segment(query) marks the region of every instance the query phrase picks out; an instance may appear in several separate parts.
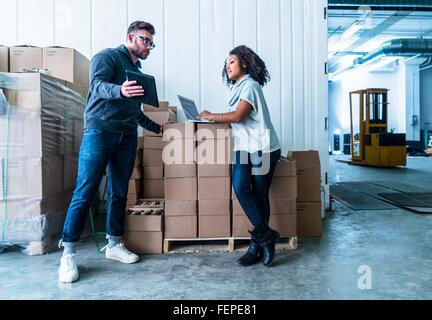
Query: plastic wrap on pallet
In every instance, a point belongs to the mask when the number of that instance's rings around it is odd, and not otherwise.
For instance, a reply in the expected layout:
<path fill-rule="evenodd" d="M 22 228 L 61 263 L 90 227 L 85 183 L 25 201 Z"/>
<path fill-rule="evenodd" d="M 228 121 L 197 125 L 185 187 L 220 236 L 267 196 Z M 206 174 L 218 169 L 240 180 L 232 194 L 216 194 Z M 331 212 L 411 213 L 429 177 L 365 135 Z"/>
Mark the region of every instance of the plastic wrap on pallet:
<path fill-rule="evenodd" d="M 77 171 L 77 157 L 82 138 L 85 101 L 81 94 L 75 92 L 76 85 L 63 80 L 37 73 L 0 73 L 0 239 L 0 245 L 16 244 L 24 247 L 24 252 L 31 254 L 42 254 L 54 248 L 60 236 L 67 208 L 72 195 Z"/>

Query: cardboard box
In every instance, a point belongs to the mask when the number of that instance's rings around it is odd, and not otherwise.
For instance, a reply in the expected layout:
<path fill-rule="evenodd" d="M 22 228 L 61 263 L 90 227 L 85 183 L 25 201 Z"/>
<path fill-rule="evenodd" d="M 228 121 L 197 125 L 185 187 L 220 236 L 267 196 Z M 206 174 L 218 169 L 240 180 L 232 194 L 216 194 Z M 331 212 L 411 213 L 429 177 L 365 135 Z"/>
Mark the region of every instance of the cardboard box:
<path fill-rule="evenodd" d="M 164 176 L 167 178 L 179 178 L 196 177 L 197 175 L 197 169 L 195 164 L 175 164 L 173 165 L 164 165 Z"/>
<path fill-rule="evenodd" d="M 228 215 L 207 215 L 203 216 L 199 216 L 199 238 L 214 238 L 231 237 L 231 217 Z"/>
<path fill-rule="evenodd" d="M 43 69 L 43 49 L 38 47 L 26 46 L 15 46 L 10 48 L 10 54 L 9 58 L 10 68 L 10 72 L 21 72 L 25 69 L 30 70 L 34 68 L 39 69 Z"/>
<path fill-rule="evenodd" d="M 165 217 L 165 239 L 178 239 L 197 238 L 198 233 L 197 232 L 197 216 L 195 215 L 193 216 L 169 216 Z"/>
<path fill-rule="evenodd" d="M 250 238 L 250 234 L 248 230 L 252 231 L 253 230 L 253 226 L 249 220 L 246 215 L 242 214 L 243 215 L 233 215 L 232 220 L 232 236 L 235 237 L 245 237 Z"/>
<path fill-rule="evenodd" d="M 232 136 L 232 129 L 231 129 L 229 124 L 217 123 L 197 123 L 197 127 L 196 132 L 197 141 L 201 141 L 211 139 L 230 139 Z"/>
<path fill-rule="evenodd" d="M 232 163 L 232 147 L 228 138 L 223 140 L 209 140 L 198 142 L 196 152 L 197 156 L 196 157 L 198 165 L 211 164 L 223 164 L 228 165 Z"/>
<path fill-rule="evenodd" d="M 90 62 L 86 57 L 76 50 L 72 48 L 58 47 L 47 47 L 43 49 L 43 68 L 48 70 L 50 75 L 67 81 L 79 84 L 85 87 L 89 87 L 89 66 Z"/>
<path fill-rule="evenodd" d="M 0 46 L 0 72 L 9 72 L 9 47 L 4 46 Z"/>
<path fill-rule="evenodd" d="M 162 155 L 162 150 L 154 149 L 143 149 L 143 166 L 146 167 L 161 167 L 163 166 Z"/>
<path fill-rule="evenodd" d="M 166 200 L 165 203 L 165 216 L 188 216 L 197 215 L 197 201 L 195 200 Z"/>
<path fill-rule="evenodd" d="M 230 177 L 199 177 L 198 180 L 198 200 L 229 200 L 231 196 L 231 184 Z"/>
<path fill-rule="evenodd" d="M 164 128 L 163 139 L 166 143 L 166 141 L 186 139 L 190 139 L 195 140 L 195 123 L 187 122 L 189 123 L 168 123 L 164 124 Z"/>
<path fill-rule="evenodd" d="M 224 200 L 200 200 L 198 201 L 198 205 L 199 211 L 198 209 L 199 216 L 206 216 L 211 215 L 209 216 L 226 215 L 230 215 L 230 202 L 229 198 Z"/>
<path fill-rule="evenodd" d="M 147 166 L 143 167 L 143 179 L 163 179 L 164 174 L 163 173 L 163 168 L 162 166 L 158 167 L 145 167 Z"/>
<path fill-rule="evenodd" d="M 159 108 L 156 108 L 153 106 L 145 104 L 142 104 L 142 110 L 145 112 L 153 112 L 164 111 L 168 111 L 169 109 L 169 102 L 165 101 L 159 101 Z"/>
<path fill-rule="evenodd" d="M 322 210 L 322 202 L 297 202 L 297 233 L 299 237 L 320 237 L 322 234 L 323 224 L 321 212 Z"/>
<path fill-rule="evenodd" d="M 296 162 L 293 158 L 281 158 L 276 165 L 274 173 L 274 177 L 281 177 L 283 176 L 294 177 L 297 175 L 297 171 Z"/>
<path fill-rule="evenodd" d="M 288 176 L 283 176 L 281 177 L 273 177 L 270 189 L 269 195 L 270 199 L 297 199 L 297 177 L 293 176 L 294 177 Z"/>
<path fill-rule="evenodd" d="M 163 253 L 163 231 L 156 232 L 140 231 L 132 231 L 128 230 L 130 231 L 125 231 L 123 236 L 126 247 L 133 252 L 139 254 L 159 254 Z"/>
<path fill-rule="evenodd" d="M 128 193 L 130 193 L 141 194 L 141 190 L 142 184 L 141 179 L 136 179 L 134 180 L 130 180 L 129 182 L 128 189 Z"/>
<path fill-rule="evenodd" d="M 297 185 L 298 191 L 297 200 L 301 202 L 314 202 L 321 201 L 321 183 L 320 162 L 319 155 L 318 151 L 289 151 L 288 156 L 296 160 L 297 172 Z"/>
<path fill-rule="evenodd" d="M 163 231 L 162 215 L 126 215 L 124 222 L 124 230 L 135 231 Z"/>
<path fill-rule="evenodd" d="M 270 217 L 269 225 L 272 229 L 276 230 L 280 233 L 280 237 L 282 238 L 286 238 L 290 237 L 297 236 L 297 214 L 295 213 L 293 214 L 271 214 Z"/>
<path fill-rule="evenodd" d="M 143 181 L 143 185 L 142 192 L 144 198 L 164 198 L 165 194 L 164 189 L 164 179 L 145 179 L 144 177 Z"/>
<path fill-rule="evenodd" d="M 231 172 L 231 166 L 228 164 L 207 164 L 203 165 L 198 165 L 197 168 L 198 177 L 229 177 Z"/>
<path fill-rule="evenodd" d="M 163 161 L 165 165 L 178 164 L 194 164 L 196 156 L 195 153 L 195 141 L 192 139 L 175 139 L 177 140 L 164 141 L 164 146 L 162 154 Z"/>
<path fill-rule="evenodd" d="M 153 149 L 162 150 L 164 147 L 164 143 L 161 136 L 145 136 L 143 139 L 143 149 Z"/>
<path fill-rule="evenodd" d="M 176 121 L 176 117 L 174 113 L 168 110 L 166 111 L 145 112 L 145 115 L 155 122 L 161 125 L 162 125 L 168 122 L 175 121 Z M 155 133 L 148 130 L 144 130 L 144 136 L 162 136 L 162 134 L 155 134 Z"/>
<path fill-rule="evenodd" d="M 197 178 L 188 177 L 190 178 L 165 178 L 165 200 L 197 200 Z"/>

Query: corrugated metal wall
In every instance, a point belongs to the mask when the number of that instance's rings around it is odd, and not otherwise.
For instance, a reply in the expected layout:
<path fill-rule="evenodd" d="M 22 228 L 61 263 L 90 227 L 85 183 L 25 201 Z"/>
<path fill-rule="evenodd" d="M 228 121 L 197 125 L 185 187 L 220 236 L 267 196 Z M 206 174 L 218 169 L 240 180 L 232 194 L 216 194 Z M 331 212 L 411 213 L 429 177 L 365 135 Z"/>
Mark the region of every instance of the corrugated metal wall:
<path fill-rule="evenodd" d="M 76 48 L 89 58 L 103 48 L 116 46 L 125 42 L 127 25 L 136 19 L 150 21 L 156 28 L 155 42 L 157 46 L 150 56 L 143 64 L 143 71 L 156 76 L 160 99 L 168 100 L 173 104 L 178 104 L 177 93 L 194 98 L 199 106 L 218 112 L 225 111 L 227 89 L 221 81 L 221 72 L 224 61 L 230 49 L 239 44 L 246 44 L 258 53 L 266 63 L 272 78 L 270 83 L 264 90 L 274 125 L 283 146 L 283 151 L 315 149 L 320 151 L 323 173 L 323 186 L 325 182 L 325 174 L 328 170 L 328 135 L 325 127 L 328 111 L 328 88 L 324 65 L 327 58 L 327 22 L 324 17 L 325 0 L 100 0 L 0 0 L 0 44 L 6 45 L 27 44 L 42 46 L 56 45 Z"/>

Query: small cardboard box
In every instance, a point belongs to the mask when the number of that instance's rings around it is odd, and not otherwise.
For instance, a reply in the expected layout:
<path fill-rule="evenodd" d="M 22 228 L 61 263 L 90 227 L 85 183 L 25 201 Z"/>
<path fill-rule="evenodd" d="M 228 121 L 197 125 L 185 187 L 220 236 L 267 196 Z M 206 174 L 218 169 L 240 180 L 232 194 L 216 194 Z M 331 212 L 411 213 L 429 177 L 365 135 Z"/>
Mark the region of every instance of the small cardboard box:
<path fill-rule="evenodd" d="M 232 136 L 232 131 L 229 124 L 217 123 L 197 123 L 197 127 L 196 132 L 197 141 L 202 141 L 210 139 L 230 139 Z"/>
<path fill-rule="evenodd" d="M 73 48 L 57 47 L 47 47 L 43 49 L 43 68 L 48 70 L 50 75 L 60 79 L 79 84 L 85 87 L 89 87 L 89 60 L 82 54 Z"/>
<path fill-rule="evenodd" d="M 232 160 L 232 147 L 229 139 L 216 140 L 209 140 L 198 142 L 196 152 L 197 156 L 196 157 L 198 164 L 231 164 Z"/>
<path fill-rule="evenodd" d="M 162 219 L 163 215 L 126 215 L 124 223 L 124 230 L 137 231 L 162 231 L 163 227 Z"/>
<path fill-rule="evenodd" d="M 9 47 L 4 46 L 0 46 L 0 72 L 9 72 Z"/>
<path fill-rule="evenodd" d="M 286 238 L 298 235 L 297 234 L 297 216 L 294 212 L 294 214 L 271 214 L 269 224 L 270 228 L 277 230 L 282 238 Z M 233 215 L 233 237 L 250 237 L 248 230 L 253 230 L 253 226 L 245 214 L 237 215 Z"/>
<path fill-rule="evenodd" d="M 231 184 L 230 177 L 199 177 L 198 180 L 198 200 L 229 200 L 231 196 Z"/>
<path fill-rule="evenodd" d="M 146 167 L 163 167 L 162 154 L 162 150 L 154 149 L 143 149 L 143 166 Z"/>
<path fill-rule="evenodd" d="M 229 198 L 224 200 L 200 200 L 198 201 L 198 205 L 199 211 L 198 209 L 199 216 L 204 216 L 208 215 L 212 216 L 223 215 L 230 215 L 230 202 Z"/>
<path fill-rule="evenodd" d="M 163 168 L 162 166 L 158 167 L 149 167 L 145 166 L 144 168 L 143 166 L 143 179 L 163 179 Z"/>
<path fill-rule="evenodd" d="M 322 214 L 321 216 L 322 206 L 322 202 L 297 202 L 297 232 L 299 237 L 319 237 L 322 235 L 323 227 Z"/>
<path fill-rule="evenodd" d="M 288 199 L 270 199 L 270 213 L 273 214 L 296 214 L 297 212 L 297 207 L 296 200 Z M 237 198 L 232 200 L 233 215 L 240 215 L 245 214 Z"/>
<path fill-rule="evenodd" d="M 196 156 L 195 153 L 195 141 L 192 139 L 175 139 L 177 140 L 164 141 L 164 146 L 162 156 L 165 165 L 178 164 L 194 164 Z"/>
<path fill-rule="evenodd" d="M 43 50 L 42 48 L 23 45 L 24 46 L 18 46 L 10 47 L 10 54 L 9 58 L 10 68 L 10 72 L 22 72 L 23 69 L 30 70 L 34 68 L 39 69 L 43 69 Z"/>
<path fill-rule="evenodd" d="M 195 200 L 166 200 L 165 203 L 165 215 L 168 216 L 186 216 L 197 215 L 197 201 Z"/>
<path fill-rule="evenodd" d="M 205 164 L 203 165 L 198 165 L 197 168 L 198 177 L 230 177 L 231 167 L 229 164 Z"/>
<path fill-rule="evenodd" d="M 297 176 L 276 176 L 278 177 L 273 177 L 271 185 L 269 195 L 270 199 L 296 199 L 297 195 Z"/>
<path fill-rule="evenodd" d="M 164 179 L 143 179 L 143 184 L 142 193 L 144 198 L 164 198 Z"/>
<path fill-rule="evenodd" d="M 215 238 L 230 237 L 231 233 L 231 217 L 228 215 L 207 215 L 203 216 L 199 216 L 199 238 Z"/>
<path fill-rule="evenodd" d="M 253 226 L 245 214 L 241 214 L 243 215 L 233 215 L 232 226 L 232 236 L 235 237 L 246 237 L 250 238 L 251 234 L 247 231 L 249 230 L 253 231 Z"/>
<path fill-rule="evenodd" d="M 297 172 L 297 187 L 298 191 L 297 200 L 301 202 L 314 202 L 321 201 L 321 183 L 320 162 L 319 155 L 318 151 L 291 151 L 287 154 L 296 160 Z"/>
<path fill-rule="evenodd" d="M 197 238 L 198 233 L 197 232 L 197 216 L 195 215 L 193 216 L 169 216 L 165 217 L 165 239 L 184 239 L 191 238 L 189 239 Z"/>
<path fill-rule="evenodd" d="M 197 169 L 195 164 L 182 164 L 166 165 L 165 163 L 164 168 L 164 176 L 167 178 L 179 178 L 196 177 L 197 175 Z"/>
<path fill-rule="evenodd" d="M 197 177 L 190 177 L 188 178 L 165 178 L 165 200 L 197 200 Z"/>
<path fill-rule="evenodd" d="M 140 254 L 163 254 L 163 231 L 156 232 L 142 231 L 135 231 L 125 230 L 124 235 L 123 234 L 125 244 L 129 250 L 135 253 Z"/>
<path fill-rule="evenodd" d="M 165 141 L 177 140 L 186 139 L 190 139 L 195 140 L 195 125 L 197 124 L 190 122 L 186 123 L 168 123 L 164 124 L 164 128 L 163 139 Z"/>
<path fill-rule="evenodd" d="M 143 149 L 154 149 L 161 150 L 164 148 L 164 144 L 162 140 L 162 137 L 156 136 L 145 136 L 143 139 Z"/>
<path fill-rule="evenodd" d="M 176 116 L 172 111 L 166 110 L 168 111 L 163 111 L 145 112 L 145 115 L 155 122 L 159 124 L 159 125 L 163 125 L 168 122 L 175 121 L 176 121 Z M 157 134 L 148 130 L 144 130 L 144 136 L 162 136 L 162 134 L 161 133 Z"/>

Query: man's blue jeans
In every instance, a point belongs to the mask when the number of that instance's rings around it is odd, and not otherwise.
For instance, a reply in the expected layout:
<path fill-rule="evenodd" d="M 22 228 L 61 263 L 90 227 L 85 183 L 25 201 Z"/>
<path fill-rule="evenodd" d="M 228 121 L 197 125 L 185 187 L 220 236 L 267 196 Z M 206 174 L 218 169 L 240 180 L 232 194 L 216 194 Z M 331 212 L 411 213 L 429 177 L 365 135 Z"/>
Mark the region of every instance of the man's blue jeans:
<path fill-rule="evenodd" d="M 123 225 L 126 206 L 129 180 L 132 173 L 136 155 L 137 143 L 137 135 L 127 135 L 105 132 L 95 129 L 85 129 L 83 138 L 79 154 L 77 179 L 73 196 L 67 214 L 64 226 L 62 240 L 64 242 L 78 242 L 84 227 L 89 207 L 94 197 L 98 190 L 99 185 L 108 164 L 108 200 L 106 224 L 106 231 L 109 236 L 121 236 L 123 233 Z"/>
<path fill-rule="evenodd" d="M 235 163 L 233 164 L 232 181 L 233 187 L 240 205 L 255 228 L 258 226 L 267 227 L 270 219 L 270 212 L 269 191 L 275 168 L 278 161 L 281 155 L 281 149 L 266 154 L 260 151 L 253 153 L 248 153 L 244 151 L 237 151 L 235 155 Z"/>

